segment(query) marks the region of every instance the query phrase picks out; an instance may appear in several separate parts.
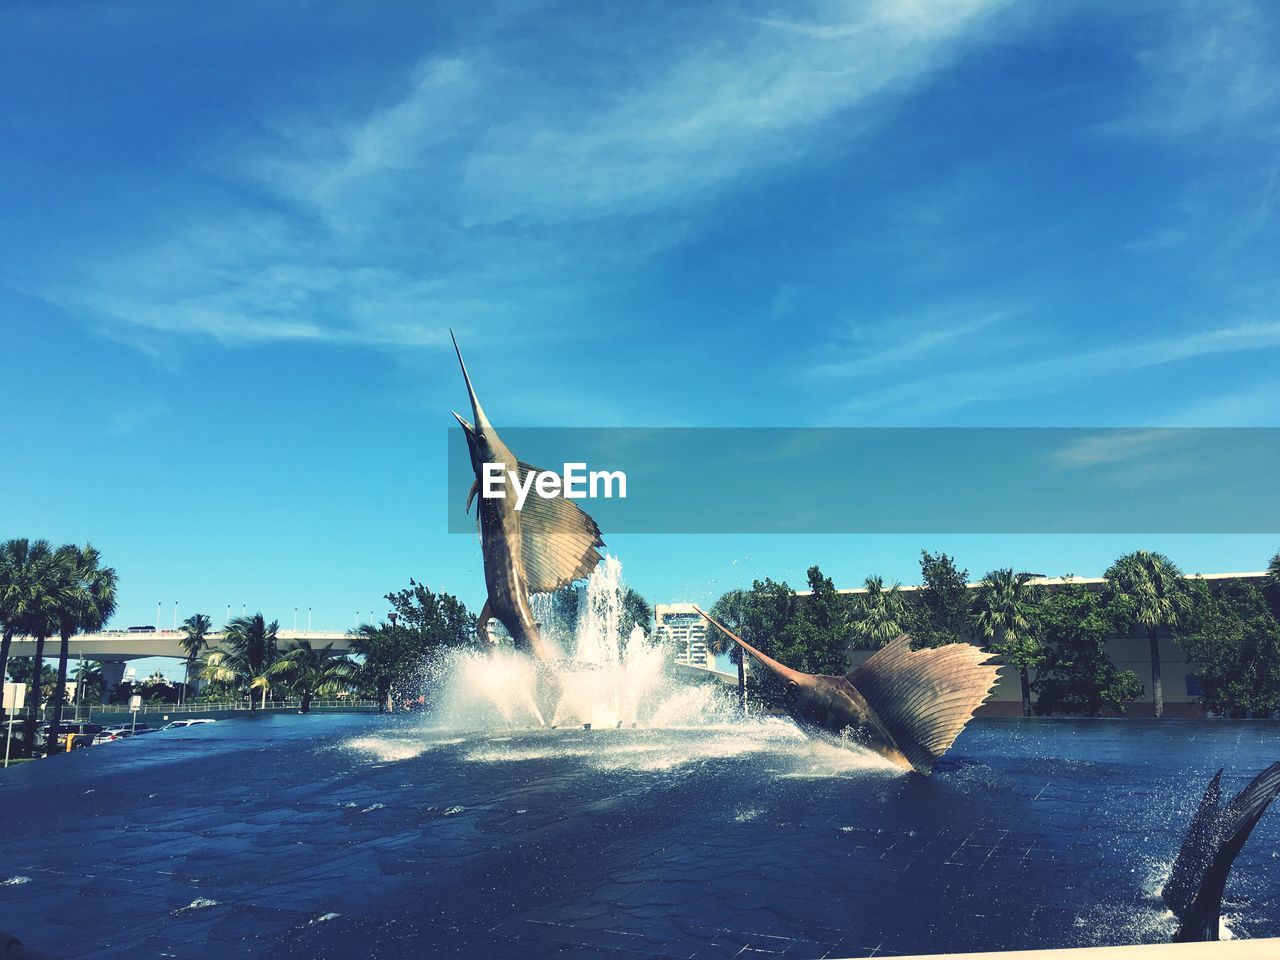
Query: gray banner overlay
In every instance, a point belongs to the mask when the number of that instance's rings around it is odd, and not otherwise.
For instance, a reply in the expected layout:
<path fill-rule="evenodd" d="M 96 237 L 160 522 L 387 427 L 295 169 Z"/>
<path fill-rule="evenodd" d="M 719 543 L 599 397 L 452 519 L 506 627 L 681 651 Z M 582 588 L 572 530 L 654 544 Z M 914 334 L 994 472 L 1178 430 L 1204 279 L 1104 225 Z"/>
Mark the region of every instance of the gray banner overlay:
<path fill-rule="evenodd" d="M 521 461 L 561 474 L 565 463 L 585 463 L 588 471 L 624 471 L 627 498 L 574 500 L 610 533 L 1280 533 L 1280 428 L 501 428 L 500 436 Z M 449 430 L 448 531 L 474 533 L 476 506 L 469 517 L 463 508 L 474 477 L 462 429 Z"/>

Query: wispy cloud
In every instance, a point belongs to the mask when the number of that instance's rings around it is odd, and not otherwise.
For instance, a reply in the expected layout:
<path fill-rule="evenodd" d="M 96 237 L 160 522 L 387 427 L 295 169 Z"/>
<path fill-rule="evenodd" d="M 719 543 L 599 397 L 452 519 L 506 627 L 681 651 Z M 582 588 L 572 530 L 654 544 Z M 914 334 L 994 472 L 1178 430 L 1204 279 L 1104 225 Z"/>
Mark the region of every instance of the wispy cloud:
<path fill-rule="evenodd" d="M 1006 330 L 1003 339 L 991 336 L 992 329 L 1006 325 L 1018 312 L 1008 304 L 972 303 L 935 309 L 911 316 L 894 318 L 892 322 L 848 323 L 843 334 L 824 346 L 822 352 L 827 359 L 816 364 L 810 371 L 815 378 L 861 380 L 891 374 L 941 361 L 954 362 L 957 357 L 969 353 L 991 355 L 993 344 L 1013 340 Z M 984 332 L 988 334 L 979 341 L 971 339 Z"/>
<path fill-rule="evenodd" d="M 1135 55 L 1142 78 L 1124 112 L 1109 128 L 1118 132 L 1156 133 L 1168 136 L 1226 135 L 1234 139 L 1274 139 L 1277 131 L 1255 121 L 1275 117 L 1280 101 L 1280 62 L 1276 57 L 1277 28 L 1269 6 L 1248 1 L 1226 4 L 1205 0 L 1185 0 L 1168 15 L 1157 18 L 1161 28 Z"/>
<path fill-rule="evenodd" d="M 889 407 L 916 413 L 933 413 L 979 403 L 1024 397 L 1052 395 L 1078 385 L 1116 375 L 1213 355 L 1280 347 L 1280 321 L 1259 321 L 1166 337 L 1117 344 L 1113 346 L 1081 351 L 1043 350 L 1038 356 L 996 364 L 976 364 L 966 369 L 911 378 L 888 387 L 858 393 L 843 406 L 846 415 Z"/>
<path fill-rule="evenodd" d="M 270 135 L 227 143 L 213 132 L 205 174 L 232 175 L 232 189 L 217 205 L 150 212 L 152 219 L 182 224 L 167 235 L 102 241 L 71 282 L 33 292 L 147 345 L 162 337 L 203 336 L 228 344 L 297 341 L 356 343 L 391 349 L 440 345 L 445 324 L 521 337 L 547 337 L 639 261 L 688 237 L 714 200 L 807 155 L 830 149 L 984 35 L 989 16 L 1004 1 L 886 3 L 846 6 L 821 4 L 796 10 L 796 20 L 729 17 L 674 7 L 650 24 L 648 40 L 586 24 L 564 30 L 565 58 L 532 60 L 497 44 L 494 30 L 423 59 L 403 82 L 401 95 L 338 121 L 280 109 L 257 120 Z"/>

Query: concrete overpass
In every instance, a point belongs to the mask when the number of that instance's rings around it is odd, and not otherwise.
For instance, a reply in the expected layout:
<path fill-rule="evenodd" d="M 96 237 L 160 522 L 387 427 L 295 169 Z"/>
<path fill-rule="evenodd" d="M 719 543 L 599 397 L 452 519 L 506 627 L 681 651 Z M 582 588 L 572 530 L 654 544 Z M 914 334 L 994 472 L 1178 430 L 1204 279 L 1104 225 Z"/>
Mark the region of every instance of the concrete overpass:
<path fill-rule="evenodd" d="M 150 631 L 105 631 L 97 633 L 74 635 L 69 642 L 70 657 L 112 662 L 120 662 L 149 657 L 187 658 L 180 642 L 186 635 L 181 630 L 154 630 Z M 277 642 L 280 648 L 287 648 L 294 640 L 309 640 L 315 648 L 332 644 L 334 651 L 349 651 L 351 639 L 347 633 L 320 631 L 277 631 Z M 10 656 L 29 657 L 35 655 L 35 642 L 33 638 L 18 635 L 13 640 Z M 44 653 L 46 658 L 57 658 L 60 642 L 59 637 L 51 637 L 46 641 Z M 223 633 L 210 633 L 206 637 L 211 650 L 219 649 L 224 639 Z"/>
<path fill-rule="evenodd" d="M 113 691 L 123 680 L 126 661 L 151 657 L 161 657 L 185 660 L 186 654 L 180 643 L 185 634 L 178 630 L 151 630 L 147 631 L 107 631 L 73 636 L 69 641 L 69 653 L 72 660 L 82 658 L 101 662 L 105 691 Z M 286 650 L 294 640 L 309 640 L 315 648 L 331 644 L 334 651 L 349 652 L 351 639 L 346 632 L 310 631 L 277 631 L 277 645 Z M 10 652 L 10 657 L 31 657 L 35 655 L 35 639 L 25 636 L 14 637 Z M 47 660 L 56 660 L 60 650 L 60 637 L 51 637 L 45 642 L 44 655 Z M 210 633 L 206 638 L 211 650 L 219 650 L 224 639 L 224 633 Z"/>

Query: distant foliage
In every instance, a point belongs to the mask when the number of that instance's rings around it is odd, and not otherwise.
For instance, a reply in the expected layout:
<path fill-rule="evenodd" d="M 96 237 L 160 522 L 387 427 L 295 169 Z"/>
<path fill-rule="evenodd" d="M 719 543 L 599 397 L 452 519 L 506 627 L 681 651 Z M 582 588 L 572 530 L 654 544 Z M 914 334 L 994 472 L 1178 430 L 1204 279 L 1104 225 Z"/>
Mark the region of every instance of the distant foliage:
<path fill-rule="evenodd" d="M 353 632 L 352 649 L 362 660 L 357 679 L 363 692 L 373 697 L 386 709 L 415 704 L 424 693 L 426 666 L 433 657 L 445 650 L 477 646 L 476 619 L 456 597 L 444 592 L 438 593 L 412 579 L 408 587 L 385 595 L 393 609 L 386 620 L 377 624 L 362 624 Z"/>
<path fill-rule="evenodd" d="M 1280 708 L 1280 622 L 1263 592 L 1250 584 L 1229 584 L 1214 592 L 1203 579 L 1191 579 L 1189 592 L 1191 599 L 1190 614 L 1179 640 L 1199 669 L 1202 699 L 1206 709 L 1231 716 L 1266 715 Z"/>
<path fill-rule="evenodd" d="M 957 567 L 953 558 L 944 553 L 934 554 L 922 550 L 920 563 L 921 575 L 921 588 L 914 592 L 913 601 L 909 608 L 907 628 L 916 647 L 934 647 L 957 642 L 971 642 L 974 638 L 972 623 L 974 598 L 967 586 L 968 570 Z"/>
<path fill-rule="evenodd" d="M 1036 613 L 1036 626 L 1044 651 L 1044 659 L 1033 687 L 1037 695 L 1035 710 L 1037 714 L 1068 714 L 1096 716 L 1106 711 L 1125 712 L 1126 702 L 1142 698 L 1146 691 L 1135 672 L 1118 668 L 1105 652 L 1106 640 L 1117 633 L 1116 615 L 1097 594 L 1078 583 L 1056 588 L 1041 600 Z"/>

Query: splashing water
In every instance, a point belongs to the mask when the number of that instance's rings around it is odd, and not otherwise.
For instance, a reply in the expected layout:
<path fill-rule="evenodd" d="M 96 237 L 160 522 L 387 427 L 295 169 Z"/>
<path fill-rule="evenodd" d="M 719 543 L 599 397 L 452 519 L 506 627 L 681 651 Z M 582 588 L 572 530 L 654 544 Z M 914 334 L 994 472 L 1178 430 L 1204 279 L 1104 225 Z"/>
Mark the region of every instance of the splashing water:
<path fill-rule="evenodd" d="M 657 726 L 725 719 L 732 706 L 713 687 L 684 684 L 669 673 L 666 646 L 636 625 L 624 636 L 626 590 L 619 559 L 606 555 L 581 590 L 576 621 L 566 624 L 549 596 L 534 597 L 532 606 L 545 636 L 569 653 L 557 661 L 536 661 L 523 654 L 506 651 L 457 654 L 445 667 L 445 688 L 440 700 L 440 719 L 453 728 L 589 725 L 594 728 Z"/>

